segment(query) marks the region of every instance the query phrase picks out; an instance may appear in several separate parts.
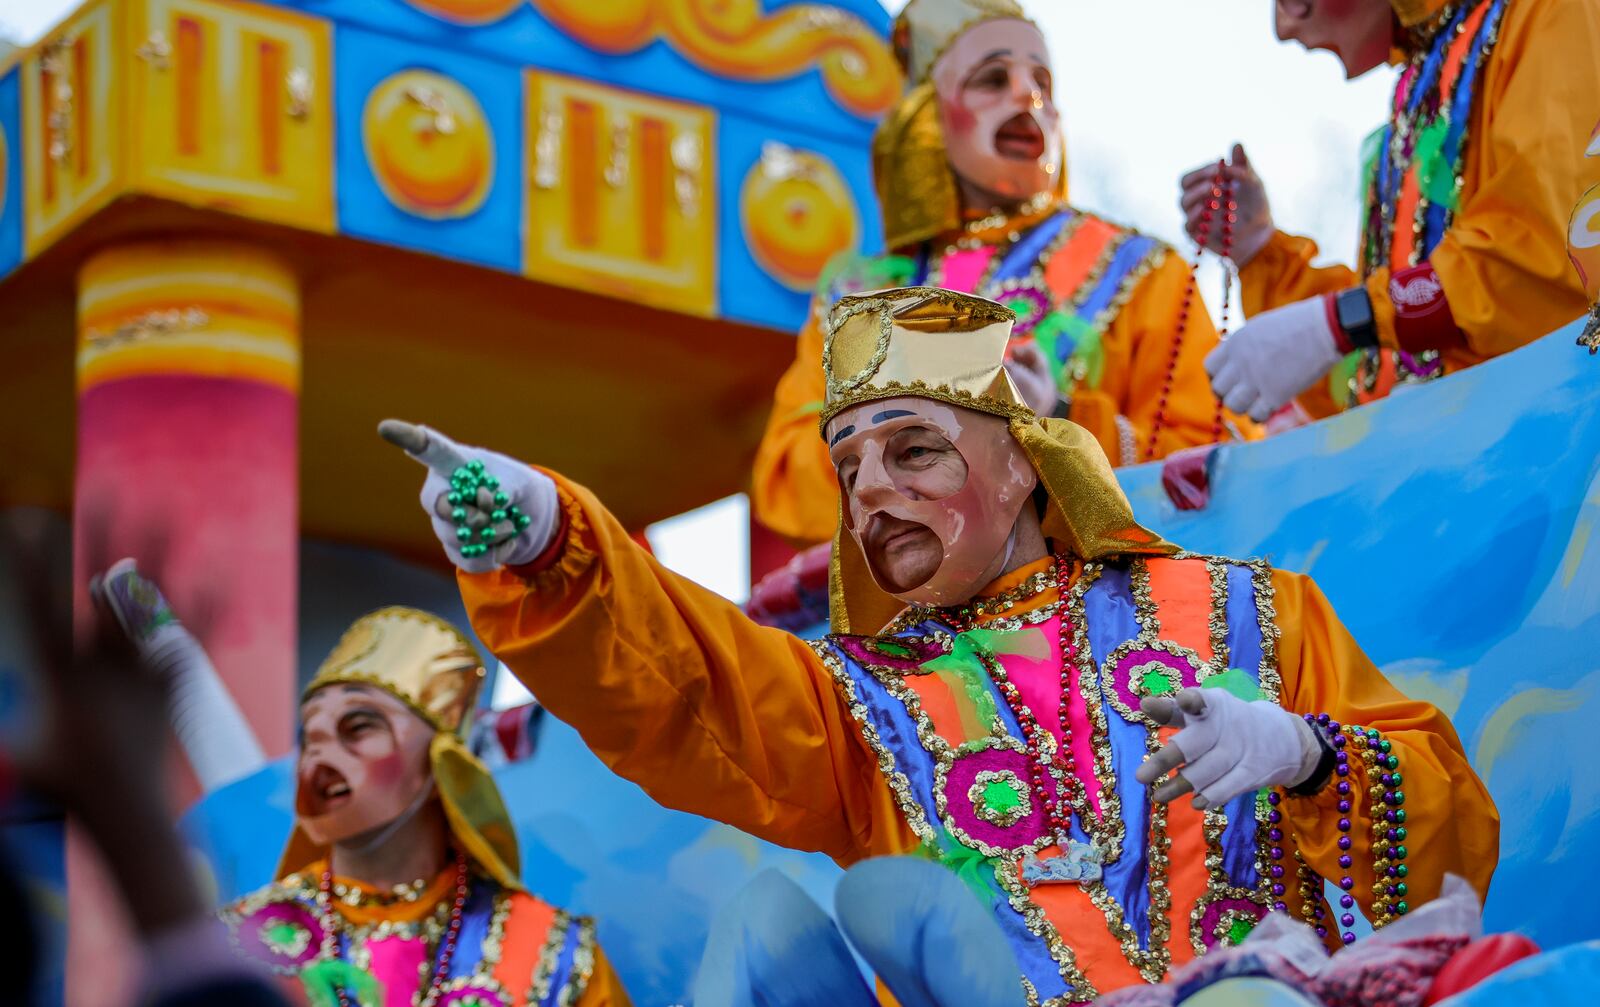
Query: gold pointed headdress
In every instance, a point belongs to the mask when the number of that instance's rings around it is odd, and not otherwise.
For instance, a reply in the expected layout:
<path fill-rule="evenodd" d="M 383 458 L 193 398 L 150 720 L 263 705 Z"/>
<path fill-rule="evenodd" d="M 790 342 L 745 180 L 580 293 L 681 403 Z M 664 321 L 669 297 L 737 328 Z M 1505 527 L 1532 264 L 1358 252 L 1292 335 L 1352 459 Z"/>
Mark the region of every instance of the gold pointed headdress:
<path fill-rule="evenodd" d="M 1168 555 L 1177 549 L 1138 524 L 1100 444 L 1088 431 L 1067 419 L 1038 419 L 1022 400 L 1005 368 L 1006 350 L 1015 316 L 1009 308 L 984 298 L 930 286 L 877 291 L 840 299 L 829 314 L 823 357 L 826 390 L 821 422 L 822 431 L 840 411 L 860 403 L 902 396 L 929 398 L 1009 419 L 1009 428 L 1033 466 L 1048 502 L 1041 517 L 1042 532 L 1061 550 L 1086 561 L 1127 554 Z M 877 633 L 904 605 L 879 588 L 856 541 L 845 528 L 842 500 L 830 571 L 830 616 L 834 632 Z"/>
<path fill-rule="evenodd" d="M 435 786 L 456 842 L 485 872 L 505 888 L 520 889 L 520 856 L 510 819 L 497 788 L 486 767 L 466 749 L 461 737 L 485 675 L 483 662 L 469 638 L 448 621 L 418 609 L 394 606 L 371 612 L 351 624 L 302 693 L 302 699 L 327 686 L 344 683 L 374 686 L 397 698 L 436 730 L 428 750 Z M 296 825 L 280 861 L 279 878 L 327 854 Z"/>
<path fill-rule="evenodd" d="M 1033 418 L 1004 367 L 1005 351 L 1016 315 L 1009 309 L 986 298 L 933 287 L 907 287 L 846 296 L 835 303 L 827 319 L 823 356 L 826 391 L 820 421 L 823 428 L 838 412 L 862 402 L 904 395 L 932 398 L 1008 418 Z"/>
<path fill-rule="evenodd" d="M 1016 0 L 911 0 L 895 19 L 890 39 L 907 82 L 907 92 L 875 130 L 872 147 L 874 182 L 882 214 L 885 247 L 894 250 L 961 228 L 962 221 L 956 178 L 950 167 L 931 74 L 940 57 L 965 31 L 990 20 L 1020 20 L 1032 23 Z M 1054 195 L 1063 202 L 1068 194 L 1063 157 Z"/>

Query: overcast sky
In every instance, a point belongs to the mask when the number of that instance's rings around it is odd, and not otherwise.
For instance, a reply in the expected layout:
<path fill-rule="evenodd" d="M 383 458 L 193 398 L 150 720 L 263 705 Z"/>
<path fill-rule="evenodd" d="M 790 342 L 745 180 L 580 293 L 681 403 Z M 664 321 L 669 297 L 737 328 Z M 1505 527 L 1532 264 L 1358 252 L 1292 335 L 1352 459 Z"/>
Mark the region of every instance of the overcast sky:
<path fill-rule="evenodd" d="M 1175 180 L 1187 169 L 1224 154 L 1236 140 L 1244 143 L 1268 184 L 1276 219 L 1283 228 L 1317 238 L 1327 258 L 1351 261 L 1358 228 L 1358 152 L 1362 138 L 1383 120 L 1393 74 L 1384 70 L 1347 83 L 1335 58 L 1278 42 L 1272 31 L 1273 0 L 1035 0 L 1029 6 L 1049 42 L 1055 66 L 1056 100 L 1063 114 L 1069 144 L 1069 178 L 1074 203 L 1183 246 Z M 655 527 L 650 534 L 663 562 L 740 601 L 745 596 L 748 562 L 744 531 L 748 510 L 741 496 Z M 76 4 L 76 0 L 0 0 L 0 33 L 29 43 Z M 1210 267 L 1202 274 L 1203 292 L 1215 309 L 1220 289 L 1218 274 Z M 886 7 L 897 12 L 903 0 L 887 0 Z"/>

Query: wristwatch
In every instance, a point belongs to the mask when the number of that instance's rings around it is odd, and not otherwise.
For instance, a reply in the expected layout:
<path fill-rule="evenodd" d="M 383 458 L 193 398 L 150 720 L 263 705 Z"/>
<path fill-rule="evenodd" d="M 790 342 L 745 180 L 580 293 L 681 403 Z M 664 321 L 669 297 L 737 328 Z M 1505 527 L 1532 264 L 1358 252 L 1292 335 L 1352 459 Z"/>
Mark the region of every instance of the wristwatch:
<path fill-rule="evenodd" d="M 1356 350 L 1377 348 L 1378 344 L 1376 325 L 1370 296 L 1365 288 L 1358 286 L 1334 295 L 1334 306 L 1336 319 L 1350 345 Z"/>

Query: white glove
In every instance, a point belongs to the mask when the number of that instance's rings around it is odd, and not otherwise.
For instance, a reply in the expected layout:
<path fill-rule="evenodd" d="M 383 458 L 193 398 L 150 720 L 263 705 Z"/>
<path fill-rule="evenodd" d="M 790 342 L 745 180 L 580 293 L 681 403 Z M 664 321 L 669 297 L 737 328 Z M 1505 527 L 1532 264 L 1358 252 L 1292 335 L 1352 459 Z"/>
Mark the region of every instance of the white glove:
<path fill-rule="evenodd" d="M 470 573 L 483 573 L 508 565 L 515 566 L 532 562 L 547 549 L 559 525 L 559 500 L 554 480 L 519 461 L 491 451 L 459 445 L 428 427 L 387 419 L 379 425 L 379 434 L 429 469 L 420 496 L 423 509 L 429 514 L 435 533 L 455 567 Z M 494 525 L 495 534 L 489 539 L 476 538 L 472 541 L 490 546 L 486 553 L 465 557 L 449 499 L 451 474 L 475 460 L 483 462 L 486 472 L 499 480 L 499 490 L 508 496 L 507 506 L 514 504 L 531 520 L 521 531 L 507 519 Z M 490 490 L 479 488 L 477 500 L 462 503 L 466 524 L 475 534 L 491 524 L 491 513 L 497 509 Z"/>
<path fill-rule="evenodd" d="M 1149 785 L 1181 766 L 1179 776 L 1157 788 L 1152 798 L 1164 803 L 1192 790 L 1197 793 L 1192 805 L 1202 810 L 1223 805 L 1234 797 L 1268 786 L 1296 786 L 1311 777 L 1323 753 L 1314 729 L 1299 716 L 1268 700 L 1246 701 L 1221 688 L 1188 688 L 1173 696 L 1147 697 L 1141 701 L 1141 710 L 1157 723 L 1183 728 L 1136 770 L 1136 781 Z"/>
<path fill-rule="evenodd" d="M 1320 379 L 1343 357 L 1330 326 L 1323 298 L 1319 296 L 1261 313 L 1219 344 L 1203 361 L 1216 395 L 1229 410 L 1247 414 L 1258 422 L 1264 421 Z"/>
<path fill-rule="evenodd" d="M 205 794 L 256 772 L 266 764 L 265 755 L 250 726 L 199 642 L 176 618 L 156 583 L 139 574 L 133 559 L 123 559 L 89 582 L 90 593 L 103 598 L 146 665 L 170 683 L 169 710 L 173 729 Z"/>

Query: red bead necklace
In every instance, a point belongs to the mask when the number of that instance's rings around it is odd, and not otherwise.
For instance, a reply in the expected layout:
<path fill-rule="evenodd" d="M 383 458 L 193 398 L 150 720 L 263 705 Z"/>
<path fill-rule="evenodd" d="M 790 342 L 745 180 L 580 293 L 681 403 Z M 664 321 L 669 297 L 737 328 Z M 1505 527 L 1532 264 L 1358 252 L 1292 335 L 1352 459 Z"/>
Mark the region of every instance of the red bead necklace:
<path fill-rule="evenodd" d="M 455 891 L 446 933 L 440 945 L 438 956 L 427 991 L 418 1002 L 420 1007 L 434 1007 L 442 993 L 449 976 L 451 963 L 456 949 L 463 920 L 463 912 L 469 889 L 467 858 L 459 851 L 456 855 L 456 874 Z M 320 879 L 318 901 L 324 935 L 323 958 L 342 958 L 343 952 L 339 944 L 339 936 L 343 929 L 338 914 L 332 907 L 333 875 L 330 859 Z M 334 989 L 340 1007 L 354 1007 L 344 987 L 336 985 Z"/>
<path fill-rule="evenodd" d="M 1227 336 L 1231 309 L 1231 291 L 1234 273 L 1231 256 L 1237 212 L 1234 182 L 1226 177 L 1224 162 L 1219 160 L 1212 182 L 1211 191 L 1196 230 L 1197 247 L 1179 310 L 1168 368 L 1158 402 L 1158 409 L 1142 459 L 1148 461 L 1156 456 L 1158 434 L 1165 425 L 1168 400 L 1174 382 L 1188 320 L 1196 296 L 1198 268 L 1216 215 L 1222 214 L 1222 235 L 1220 255 L 1224 266 L 1224 284 L 1218 333 L 1219 339 Z M 1211 432 L 1212 443 L 1221 442 L 1224 434 L 1224 410 L 1218 399 Z"/>
<path fill-rule="evenodd" d="M 1056 556 L 1053 562 L 1060 603 L 1060 643 L 1061 657 L 1059 722 L 1062 736 L 1053 760 L 1046 757 L 1044 745 L 1049 732 L 1040 725 L 998 659 L 988 656 L 982 662 L 1019 725 L 1031 757 L 1027 760 L 1031 791 L 1041 806 L 1057 840 L 1063 842 L 1070 833 L 1071 808 L 1076 807 L 1082 817 L 1087 807 L 1085 787 L 1080 777 L 1072 744 L 1073 737 L 1068 712 L 1072 687 L 1071 676 L 1077 657 L 1075 634 L 1067 601 L 1071 578 L 1071 565 L 1065 557 Z M 1047 785 L 1047 767 L 1052 761 L 1065 775 L 1065 807 L 1052 795 Z M 973 619 L 965 617 L 963 629 L 972 628 Z"/>

